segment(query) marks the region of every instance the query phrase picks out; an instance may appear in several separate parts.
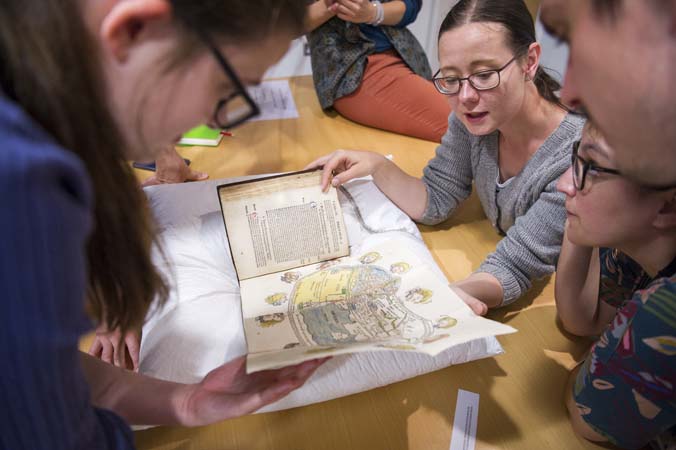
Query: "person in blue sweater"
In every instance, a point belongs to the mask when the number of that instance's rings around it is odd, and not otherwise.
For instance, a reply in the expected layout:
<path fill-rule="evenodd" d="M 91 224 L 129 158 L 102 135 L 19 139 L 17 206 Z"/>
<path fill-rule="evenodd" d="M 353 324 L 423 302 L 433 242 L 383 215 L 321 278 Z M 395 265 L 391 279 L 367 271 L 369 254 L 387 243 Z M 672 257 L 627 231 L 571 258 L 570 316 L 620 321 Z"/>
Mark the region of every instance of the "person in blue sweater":
<path fill-rule="evenodd" d="M 153 298 L 165 299 L 168 288 L 153 266 L 149 253 L 154 239 L 152 222 L 127 160 L 154 160 L 156 149 L 167 145 L 192 126 L 211 121 L 230 129 L 258 112 L 243 86 L 258 82 L 267 67 L 282 56 L 293 37 L 302 31 L 306 6 L 292 0 L 151 0 L 88 2 L 73 0 L 3 0 L 0 4 L 0 192 L 3 199 L 0 216 L 0 287 L 3 295 L 0 304 L 0 449 L 126 449 L 135 447 L 128 423 L 201 425 L 245 414 L 277 400 L 304 383 L 322 360 L 246 376 L 242 357 L 213 370 L 200 383 L 189 385 L 160 381 L 115 367 L 78 351 L 78 339 L 98 322 L 124 331 L 138 325 Z"/>

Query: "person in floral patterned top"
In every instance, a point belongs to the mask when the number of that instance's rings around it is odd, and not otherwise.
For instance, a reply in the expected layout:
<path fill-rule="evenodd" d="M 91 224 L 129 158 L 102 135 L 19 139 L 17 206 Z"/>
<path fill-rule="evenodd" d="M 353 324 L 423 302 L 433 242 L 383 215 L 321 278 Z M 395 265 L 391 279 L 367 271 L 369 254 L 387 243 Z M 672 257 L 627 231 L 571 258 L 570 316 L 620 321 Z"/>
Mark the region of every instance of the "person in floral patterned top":
<path fill-rule="evenodd" d="M 577 335 L 600 336 L 592 346 L 584 362 L 573 370 L 566 393 L 566 402 L 574 429 L 585 438 L 596 441 L 608 441 L 623 448 L 641 448 L 659 436 L 671 434 L 676 422 L 676 189 L 655 189 L 639 185 L 616 170 L 615 153 L 592 123 L 587 122 L 581 140 L 573 148 L 572 166 L 559 180 L 558 189 L 566 195 L 567 218 L 563 243 L 556 274 L 556 302 L 560 320 L 567 331 Z"/>

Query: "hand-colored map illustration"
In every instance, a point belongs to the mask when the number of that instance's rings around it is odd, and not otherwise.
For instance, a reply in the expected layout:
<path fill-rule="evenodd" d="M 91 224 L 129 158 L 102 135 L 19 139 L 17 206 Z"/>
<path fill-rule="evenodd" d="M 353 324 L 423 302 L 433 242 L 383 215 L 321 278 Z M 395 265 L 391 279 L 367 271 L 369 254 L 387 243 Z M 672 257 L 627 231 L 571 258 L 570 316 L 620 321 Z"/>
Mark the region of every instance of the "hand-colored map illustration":
<path fill-rule="evenodd" d="M 404 303 L 397 295 L 401 281 L 399 277 L 376 265 L 340 265 L 315 272 L 298 280 L 290 296 L 288 315 L 295 334 L 301 344 L 307 346 L 317 345 L 321 346 L 349 344 L 368 341 L 374 342 L 396 338 L 418 343 L 430 337 L 434 334 L 434 322 L 414 313 Z"/>
<path fill-rule="evenodd" d="M 247 371 L 253 371 L 297 363 L 308 359 L 360 351 L 383 351 L 387 350 L 418 351 L 434 355 L 456 344 L 481 337 L 512 332 L 512 328 L 476 316 L 439 276 L 402 245 L 386 244 L 346 257 L 242 281 L 241 291 L 245 333 L 249 353 Z"/>

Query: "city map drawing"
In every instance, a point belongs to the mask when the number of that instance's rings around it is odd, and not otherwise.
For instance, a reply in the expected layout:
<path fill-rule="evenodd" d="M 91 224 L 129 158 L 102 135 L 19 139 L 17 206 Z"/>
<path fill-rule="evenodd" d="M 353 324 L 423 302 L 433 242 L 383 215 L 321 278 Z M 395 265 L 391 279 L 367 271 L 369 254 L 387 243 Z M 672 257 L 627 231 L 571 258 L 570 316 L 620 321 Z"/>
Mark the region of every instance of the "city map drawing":
<path fill-rule="evenodd" d="M 248 351 L 247 371 L 251 372 L 298 363 L 309 359 L 352 352 L 393 350 L 422 352 L 433 356 L 450 347 L 471 340 L 516 331 L 511 327 L 476 316 L 449 287 L 446 281 L 440 278 L 414 254 L 394 240 L 355 255 L 241 281 L 242 306 Z"/>

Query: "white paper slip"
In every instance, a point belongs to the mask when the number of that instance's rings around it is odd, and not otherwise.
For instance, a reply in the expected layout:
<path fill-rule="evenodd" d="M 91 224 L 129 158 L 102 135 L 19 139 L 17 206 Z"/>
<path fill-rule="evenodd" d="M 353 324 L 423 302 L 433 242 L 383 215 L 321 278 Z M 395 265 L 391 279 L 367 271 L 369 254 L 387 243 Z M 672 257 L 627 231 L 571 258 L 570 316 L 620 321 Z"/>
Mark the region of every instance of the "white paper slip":
<path fill-rule="evenodd" d="M 479 398 L 479 394 L 460 389 L 458 393 L 451 439 L 450 450 L 474 450 L 476 441 L 476 437 L 478 418 Z"/>
<path fill-rule="evenodd" d="M 259 85 L 247 88 L 249 93 L 260 109 L 260 114 L 249 121 L 256 121 L 299 118 L 299 116 L 288 81 L 286 80 L 271 80 L 263 82 Z"/>

